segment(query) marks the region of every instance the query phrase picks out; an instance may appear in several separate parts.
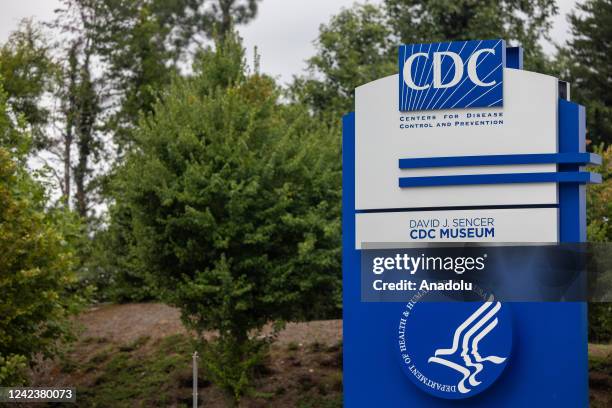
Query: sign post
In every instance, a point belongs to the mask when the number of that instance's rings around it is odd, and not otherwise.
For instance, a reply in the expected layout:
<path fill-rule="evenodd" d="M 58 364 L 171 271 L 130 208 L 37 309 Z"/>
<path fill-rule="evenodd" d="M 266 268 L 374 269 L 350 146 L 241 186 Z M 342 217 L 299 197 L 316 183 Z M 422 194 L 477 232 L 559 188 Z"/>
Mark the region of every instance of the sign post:
<path fill-rule="evenodd" d="M 585 183 L 598 182 L 598 176 L 582 170 L 585 165 L 598 162 L 598 157 L 585 152 L 585 108 L 569 101 L 568 85 L 553 77 L 523 70 L 521 48 L 507 48 L 503 40 L 473 41 L 402 45 L 399 49 L 399 73 L 356 88 L 355 111 L 343 117 L 343 218 L 344 394 L 346 407 L 394 407 L 400 404 L 413 407 L 525 407 L 540 406 L 573 407 L 588 406 L 587 313 L 586 302 L 500 302 L 490 296 L 480 302 L 426 302 L 431 290 L 403 302 L 364 301 L 361 265 L 364 251 L 373 247 L 396 248 L 469 243 L 496 245 L 504 243 L 576 243 L 586 241 Z M 402 269 L 399 254 L 394 261 L 381 257 L 376 274 L 387 268 Z M 486 254 L 461 264 L 474 267 L 486 263 Z M 422 254 L 421 264 L 405 262 L 404 268 L 422 269 L 428 259 Z"/>

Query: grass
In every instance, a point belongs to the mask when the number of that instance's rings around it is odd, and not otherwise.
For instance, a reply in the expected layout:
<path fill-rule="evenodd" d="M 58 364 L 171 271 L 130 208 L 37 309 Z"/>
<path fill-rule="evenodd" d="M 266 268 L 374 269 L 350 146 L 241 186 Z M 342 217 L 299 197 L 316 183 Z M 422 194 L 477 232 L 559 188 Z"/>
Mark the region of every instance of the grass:
<path fill-rule="evenodd" d="M 612 356 L 605 357 L 601 356 L 589 355 L 589 366 L 590 370 L 608 374 L 608 375 L 612 375 Z"/>
<path fill-rule="evenodd" d="M 325 396 L 312 398 L 313 397 L 305 397 L 300 399 L 297 404 L 297 408 L 343 408 L 343 400 L 342 395 L 337 395 L 331 398 Z"/>
<path fill-rule="evenodd" d="M 118 345 L 108 341 L 89 338 L 83 340 L 82 344 L 88 346 L 97 345 L 87 360 L 77 363 L 72 360 L 63 360 L 61 367 L 64 372 L 69 372 L 73 378 L 84 377 L 83 381 L 77 387 L 77 407 L 141 407 L 168 406 L 191 407 L 191 357 L 194 345 L 189 337 L 183 334 L 174 334 L 156 341 L 145 335 L 127 344 Z M 286 361 L 284 367 L 287 372 L 282 374 L 283 381 L 279 381 L 273 370 L 261 375 L 260 389 L 248 399 L 264 406 L 291 406 L 299 408 L 342 408 L 342 343 L 328 345 L 315 341 L 303 346 L 292 342 L 277 351 L 277 358 Z M 590 354 L 589 359 L 590 371 L 598 373 L 598 377 L 591 377 L 591 407 L 609 407 L 609 379 L 612 375 L 612 355 Z M 208 392 L 206 400 L 210 402 L 211 390 L 217 397 L 215 407 L 228 406 L 219 402 L 223 395 L 221 391 L 204 378 L 200 378 L 200 391 Z"/>
<path fill-rule="evenodd" d="M 150 339 L 146 336 L 138 339 L 132 343 L 119 347 L 108 346 L 91 357 L 89 361 L 76 368 L 70 367 L 84 374 L 91 373 L 93 383 L 77 388 L 77 396 L 78 406 L 94 407 L 135 407 L 166 406 L 172 404 L 170 390 L 176 388 L 177 383 L 187 382 L 183 377 L 191 379 L 191 356 L 192 346 L 190 340 L 186 336 L 178 334 L 166 337 L 152 345 L 151 351 L 146 353 L 138 353 L 138 350 L 147 344 Z"/>
<path fill-rule="evenodd" d="M 100 341 L 94 338 L 86 338 L 75 345 L 77 352 L 61 363 L 61 370 L 68 375 L 77 389 L 77 407 L 166 407 L 191 407 L 192 364 L 193 340 L 185 334 L 175 334 L 156 340 L 143 336 L 129 343 L 119 344 L 106 340 Z M 254 392 L 245 398 L 246 406 L 256 406 L 312 408 L 334 408 L 342 406 L 342 374 L 336 361 L 341 357 L 341 345 L 327 345 L 316 341 L 305 345 L 294 343 L 278 348 L 262 368 L 258 369 L 254 384 Z M 200 399 L 211 407 L 228 407 L 229 401 L 220 387 L 205 379 L 204 371 L 200 365 Z M 275 366 L 274 359 L 286 362 Z M 70 407 L 75 405 L 52 405 Z"/>

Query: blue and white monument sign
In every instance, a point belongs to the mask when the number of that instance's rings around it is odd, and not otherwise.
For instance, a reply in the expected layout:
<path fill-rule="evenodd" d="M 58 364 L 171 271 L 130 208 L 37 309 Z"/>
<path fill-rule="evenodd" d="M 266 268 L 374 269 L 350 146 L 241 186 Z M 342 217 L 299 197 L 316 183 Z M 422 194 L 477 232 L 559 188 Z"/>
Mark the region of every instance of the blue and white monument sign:
<path fill-rule="evenodd" d="M 459 274 L 482 271 L 493 262 L 484 249 L 466 257 L 434 257 L 427 254 L 363 257 L 371 248 L 426 248 L 473 243 L 480 245 L 578 243 L 586 240 L 585 183 L 598 182 L 598 176 L 583 169 L 599 157 L 585 152 L 585 108 L 569 101 L 568 85 L 551 76 L 522 70 L 522 49 L 507 46 L 503 40 L 471 41 L 400 45 L 398 74 L 376 80 L 356 88 L 355 111 L 343 118 L 343 259 L 344 307 L 344 395 L 346 407 L 588 407 L 587 315 L 586 302 L 507 302 L 491 293 L 480 292 L 470 301 L 458 302 L 438 301 L 444 283 L 414 289 L 404 301 L 376 301 L 376 295 L 363 297 L 362 259 L 373 259 L 369 267 L 375 279 L 374 290 L 405 290 L 399 283 L 385 284 L 377 277 L 392 269 L 414 274 L 426 269 L 450 269 Z"/>

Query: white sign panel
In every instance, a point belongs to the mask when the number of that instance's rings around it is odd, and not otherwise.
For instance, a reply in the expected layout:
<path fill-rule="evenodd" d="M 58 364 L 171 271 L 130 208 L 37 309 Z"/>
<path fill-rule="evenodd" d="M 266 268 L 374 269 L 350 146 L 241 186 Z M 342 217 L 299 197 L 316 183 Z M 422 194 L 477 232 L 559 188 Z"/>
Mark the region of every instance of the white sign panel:
<path fill-rule="evenodd" d="M 431 211 L 399 212 L 366 213 L 356 214 L 356 249 L 362 249 L 363 243 L 399 243 L 397 244 L 432 242 L 486 242 L 523 243 L 527 242 L 550 243 L 558 241 L 558 210 L 554 208 L 531 208 L 529 209 L 494 209 Z"/>
<path fill-rule="evenodd" d="M 479 166 L 460 168 L 432 168 L 400 170 L 398 160 L 404 158 L 544 153 L 557 153 L 557 115 L 558 83 L 556 78 L 536 73 L 506 68 L 504 72 L 504 107 L 406 112 L 398 112 L 398 75 L 390 76 L 356 88 L 356 175 L 356 210 L 369 210 L 404 208 L 532 204 L 557 204 L 557 189 L 555 183 L 517 184 L 398 188 L 399 177 L 477 174 L 556 172 L 556 165 Z"/>

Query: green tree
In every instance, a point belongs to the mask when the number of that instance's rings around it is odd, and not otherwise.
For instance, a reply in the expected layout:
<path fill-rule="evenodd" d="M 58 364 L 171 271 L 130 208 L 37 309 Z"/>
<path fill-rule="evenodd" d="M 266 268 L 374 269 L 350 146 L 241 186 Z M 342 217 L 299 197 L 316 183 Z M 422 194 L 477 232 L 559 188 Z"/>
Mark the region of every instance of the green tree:
<path fill-rule="evenodd" d="M 96 158 L 100 155 L 101 147 L 100 139 L 96 134 L 96 124 L 101 110 L 96 85 L 92 77 L 89 51 L 85 50 L 83 61 L 78 69 L 78 81 L 74 90 L 74 104 L 69 114 L 74 116 L 74 131 L 77 137 L 78 160 L 73 169 L 76 190 L 75 195 L 75 209 L 84 220 L 89 216 L 92 203 L 91 194 L 95 184 L 91 162 L 92 157 Z"/>
<path fill-rule="evenodd" d="M 386 0 L 384 5 L 359 4 L 349 9 L 344 9 L 327 24 L 321 26 L 316 44 L 316 54 L 308 60 L 307 75 L 295 79 L 291 92 L 294 99 L 308 104 L 314 112 L 338 123 L 341 115 L 353 110 L 353 99 L 355 87 L 387 75 L 397 73 L 397 46 L 402 43 L 413 43 L 477 39 L 501 38 L 525 48 L 525 68 L 541 72 L 548 72 L 554 69 L 544 54 L 538 41 L 548 38 L 552 17 L 558 12 L 554 0 L 521 1 L 463 0 L 458 1 L 442 0 Z"/>
<path fill-rule="evenodd" d="M 501 0 L 385 0 L 385 5 L 391 26 L 402 43 L 410 43 L 501 38 L 513 43 L 523 46 L 525 54 L 525 68 L 538 72 L 546 72 L 548 68 L 547 60 L 540 44 L 541 39 L 549 39 L 549 32 L 552 26 L 552 18 L 559 12 L 555 0 L 535 0 L 531 1 Z"/>
<path fill-rule="evenodd" d="M 36 25 L 30 20 L 23 20 L 17 30 L 12 33 L 6 43 L 0 47 L 0 75 L 4 80 L 4 91 L 6 92 L 8 105 L 12 113 L 18 116 L 23 115 L 34 139 L 34 148 L 41 149 L 49 144 L 43 127 L 49 122 L 49 109 L 43 106 L 42 100 L 45 95 L 51 91 L 56 66 L 51 56 L 51 48 L 48 44 L 40 27 Z"/>
<path fill-rule="evenodd" d="M 604 180 L 602 184 L 589 187 L 587 211 L 588 217 L 588 240 L 595 242 L 610 242 L 612 238 L 612 231 L 609 220 L 612 214 L 612 179 L 610 178 L 612 151 L 609 145 L 612 141 L 612 83 L 608 75 L 612 68 L 610 41 L 612 37 L 612 2 L 608 0 L 588 0 L 577 5 L 568 17 L 572 35 L 565 47 L 560 49 L 559 58 L 565 70 L 564 75 L 572 84 L 572 99 L 586 106 L 587 114 L 587 137 L 591 142 L 590 146 L 603 157 L 603 164 L 598 169 Z M 603 342 L 612 340 L 612 305 L 608 303 L 589 303 L 589 337 L 592 342 Z"/>
<path fill-rule="evenodd" d="M 316 42 L 317 54 L 308 60 L 308 75 L 295 78 L 292 91 L 295 98 L 311 107 L 316 113 L 332 121 L 339 121 L 341 115 L 354 110 L 353 103 L 354 89 L 358 86 L 371 81 L 397 72 L 396 43 L 393 38 L 391 29 L 383 10 L 373 5 L 364 4 L 349 10 L 345 9 L 331 19 L 330 24 L 320 26 L 319 36 Z"/>
<path fill-rule="evenodd" d="M 612 210 L 612 146 L 605 146 L 602 144 L 594 149 L 596 153 L 602 156 L 602 164 L 593 170 L 601 174 L 603 179 L 602 184 L 588 185 L 587 206 L 588 232 L 589 241 L 594 242 L 612 242 L 612 226 L 609 221 Z"/>
<path fill-rule="evenodd" d="M 568 69 L 568 79 L 572 84 L 572 98 L 586 106 L 587 112 L 588 138 L 595 146 L 601 143 L 610 144 L 612 140 L 612 81 L 609 74 L 612 70 L 612 47 L 610 43 L 612 39 L 612 0 L 588 0 L 577 5 L 575 10 L 571 12 L 568 19 L 570 24 L 572 37 L 567 43 L 565 48 L 561 51 Z"/>
<path fill-rule="evenodd" d="M 219 34 L 220 38 L 224 38 L 236 25 L 245 24 L 252 20 L 256 16 L 258 8 L 258 3 L 262 0 L 215 0 L 208 9 L 204 12 L 203 17 L 204 28 L 207 30 L 209 36 L 213 37 L 215 32 Z"/>
<path fill-rule="evenodd" d="M 172 78 L 185 66 L 189 66 L 192 50 L 217 33 L 221 38 L 235 24 L 244 24 L 256 17 L 258 0 L 170 0 L 63 0 L 64 8 L 60 11 L 58 25 L 73 31 L 73 27 L 81 25 L 83 34 L 92 41 L 91 46 L 104 64 L 102 77 L 108 97 L 107 102 L 112 112 L 107 119 L 107 129 L 122 152 L 131 142 L 131 133 L 141 113 L 150 113 L 157 92 L 170 83 Z"/>
<path fill-rule="evenodd" d="M 189 67 L 198 45 L 215 35 L 223 36 L 228 27 L 249 22 L 256 15 L 258 0 L 141 0 L 62 0 L 54 21 L 48 25 L 60 39 L 54 49 L 58 66 L 53 97 L 58 110 L 52 112 L 53 132 L 48 150 L 62 166 L 55 165 L 55 175 L 62 192 L 62 200 L 67 208 L 74 208 L 86 220 L 91 234 L 95 236 L 97 220 L 96 205 L 102 200 L 115 201 L 109 185 L 124 155 L 132 146 L 132 133 L 141 115 L 150 113 L 157 94 L 170 84 L 171 80 Z M 87 245 L 80 246 L 87 250 L 81 254 L 81 278 L 88 282 L 110 285 L 106 294 L 98 293 L 102 298 L 125 299 L 149 298 L 151 292 L 140 279 L 141 269 L 137 267 L 128 251 L 121 243 L 133 241 L 130 230 L 122 227 L 129 224 L 130 210 L 125 208 L 111 217 L 118 222 Z M 99 271 L 100 277 L 93 276 L 92 271 Z M 103 253 L 108 243 L 108 253 Z"/>
<path fill-rule="evenodd" d="M 588 222 L 587 233 L 589 242 L 604 243 L 608 243 L 612 241 L 612 227 L 610 224 L 610 216 L 612 212 L 612 171 L 612 146 L 604 146 L 603 144 L 594 148 L 596 153 L 602 155 L 602 164 L 594 170 L 602 174 L 603 182 L 600 184 L 588 186 L 587 203 L 587 218 Z M 609 342 L 612 338 L 612 303 L 589 303 L 589 340 L 592 342 Z M 601 247 L 603 251 L 606 247 Z"/>
<path fill-rule="evenodd" d="M 96 42 L 97 51 L 106 65 L 103 79 L 110 93 L 115 95 L 108 101 L 114 109 L 107 122 L 107 128 L 111 133 L 116 144 L 123 150 L 131 141 L 131 131 L 136 124 L 140 114 L 150 112 L 156 93 L 170 82 L 172 76 L 178 72 L 176 64 L 183 49 L 172 41 L 173 23 L 183 21 L 174 14 L 175 2 L 152 1 L 138 2 L 126 0 L 104 0 L 101 5 L 94 3 L 99 15 L 91 30 Z M 168 8 L 162 7 L 167 4 Z"/>
<path fill-rule="evenodd" d="M 69 316 L 77 304 L 78 297 L 68 291 L 74 281 L 73 260 L 70 242 L 65 232 L 69 232 L 74 221 L 66 211 L 44 209 L 48 202 L 44 187 L 27 173 L 28 138 L 20 129 L 24 128 L 23 124 L 12 124 L 8 112 L 5 93 L 0 90 L 0 134 L 10 131 L 19 133 L 19 138 L 4 139 L 0 145 L 0 294 L 0 383 L 4 386 L 24 384 L 27 380 L 25 370 L 28 365 L 34 364 L 34 357 L 39 354 L 50 358 L 57 350 L 61 341 L 69 338 Z"/>
<path fill-rule="evenodd" d="M 118 180 L 119 197 L 129 206 L 137 253 L 169 303 L 180 307 L 184 324 L 197 330 L 217 330 L 219 340 L 210 346 L 217 355 L 204 361 L 210 375 L 237 399 L 245 392 L 250 374 L 266 346 L 252 334 L 270 321 L 301 318 L 334 313 L 340 300 L 340 234 L 339 150 L 327 142 L 331 136 L 330 130 L 313 120 L 303 107 L 282 105 L 279 91 L 271 79 L 258 74 L 246 75 L 243 50 L 235 35 L 230 35 L 213 51 L 209 49 L 201 53 L 194 78 L 177 81 L 154 106 L 154 113 L 142 122 L 135 136 L 137 147 L 128 157 Z"/>
<path fill-rule="evenodd" d="M 50 144 L 49 151 L 55 154 L 62 164 L 63 176 L 60 181 L 64 204 L 68 208 L 75 208 L 83 220 L 87 220 L 92 215 L 90 211 L 93 204 L 92 196 L 95 185 L 95 175 L 91 164 L 101 156 L 103 149 L 101 137 L 98 131 L 101 111 L 99 92 L 101 86 L 93 79 L 91 66 L 92 50 L 90 41 L 79 38 L 69 41 L 69 47 L 65 50 L 61 50 L 67 57 L 65 62 L 57 62 L 59 74 L 57 78 L 54 97 L 59 100 L 59 109 L 55 114 L 57 133 Z"/>
<path fill-rule="evenodd" d="M 131 302 L 140 302 L 159 298 L 156 283 L 139 257 L 136 250 L 137 245 L 136 238 L 132 232 L 131 227 L 132 220 L 130 207 L 121 200 L 117 200 L 109 209 L 109 217 L 110 221 L 106 227 L 97 231 L 91 241 L 91 251 L 83 269 L 82 279 L 84 285 L 92 285 L 97 288 L 96 299 L 100 301 Z M 119 194 L 119 189 L 115 193 Z"/>
<path fill-rule="evenodd" d="M 100 111 L 98 94 L 101 89 L 92 77 L 90 62 L 92 55 L 91 38 L 86 35 L 84 20 L 93 18 L 82 14 L 75 18 L 55 24 L 55 28 L 61 28 L 62 34 L 69 33 L 73 37 L 54 47 L 50 45 L 42 26 L 34 24 L 29 20 L 24 20 L 18 29 L 0 49 L 0 72 L 3 76 L 10 109 L 15 116 L 22 116 L 34 140 L 34 153 L 40 150 L 53 154 L 54 160 L 43 160 L 56 170 L 55 174 L 62 193 L 62 200 L 68 208 L 71 203 L 71 192 L 75 189 L 74 204 L 82 218 L 87 218 L 90 207 L 90 183 L 93 179 L 91 165 L 92 157 L 97 157 L 101 148 L 94 128 Z M 51 164 L 56 160 L 61 163 L 61 169 Z M 39 159 L 47 155 L 37 155 Z"/>

